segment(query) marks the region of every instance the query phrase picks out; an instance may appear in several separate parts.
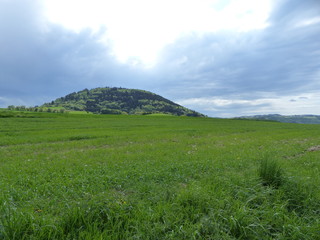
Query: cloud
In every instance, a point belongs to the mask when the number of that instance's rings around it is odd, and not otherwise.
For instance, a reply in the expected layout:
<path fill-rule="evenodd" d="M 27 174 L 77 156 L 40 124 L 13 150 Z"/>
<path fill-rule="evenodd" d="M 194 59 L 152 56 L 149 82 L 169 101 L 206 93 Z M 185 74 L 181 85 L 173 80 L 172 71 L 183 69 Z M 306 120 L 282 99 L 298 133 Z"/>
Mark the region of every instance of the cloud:
<path fill-rule="evenodd" d="M 308 94 L 308 97 L 294 96 L 285 96 L 268 95 L 252 100 L 241 99 L 236 97 L 232 99 L 230 98 L 212 97 L 194 98 L 178 100 L 177 103 L 187 106 L 192 109 L 197 109 L 203 113 L 215 116 L 224 117 L 230 117 L 254 115 L 265 114 L 272 114 L 279 113 L 287 115 L 304 114 L 310 114 L 314 112 L 317 107 L 320 100 L 320 94 Z M 297 97 L 297 99 L 292 99 L 292 97 Z M 316 112 L 318 115 L 320 112 Z"/>
<path fill-rule="evenodd" d="M 99 32 L 94 33 L 89 29 L 83 30 L 77 33 L 67 30 L 60 26 L 47 22 L 41 14 L 41 6 L 38 1 L 25 0 L 27 1 L 16 0 L 0 2 L 0 30 L 1 34 L 0 41 L 0 83 L 2 87 L 0 89 L 0 96 L 6 99 L 5 103 L 10 104 L 19 104 L 23 103 L 27 105 L 41 104 L 44 102 L 68 93 L 86 88 L 91 88 L 99 86 L 116 85 L 127 85 L 126 79 L 133 73 L 129 67 L 117 63 L 111 53 L 111 49 L 99 41 L 106 30 L 102 28 Z M 3 100 L 1 106 L 5 106 Z"/>
<path fill-rule="evenodd" d="M 272 0 L 246 0 L 245 3 L 241 0 L 204 0 L 200 1 L 196 0 L 160 0 L 119 0 L 115 1 L 105 0 L 70 0 L 66 1 L 62 0 L 44 0 L 48 19 L 54 22 L 59 23 L 68 28 L 77 31 L 85 27 L 98 28 L 102 24 L 108 28 L 108 33 L 106 37 L 110 39 L 113 43 L 113 50 L 118 59 L 125 63 L 131 57 L 139 57 L 147 66 L 154 66 L 158 51 L 167 44 L 172 42 L 183 33 L 190 32 L 213 32 L 223 29 L 235 29 L 238 31 L 247 31 L 253 29 L 260 29 L 267 26 L 266 20 L 271 9 L 271 4 Z"/>
<path fill-rule="evenodd" d="M 246 32 L 224 31 L 199 35 L 195 34 L 186 36 L 168 47 L 163 53 L 161 65 L 159 65 L 158 73 L 163 81 L 160 87 L 166 89 L 168 95 L 184 103 L 188 103 L 180 99 L 201 99 L 205 97 L 214 97 L 220 99 L 239 99 L 244 102 L 237 106 L 230 104 L 224 106 L 225 111 L 231 116 L 233 112 L 241 114 L 241 109 L 246 112 L 246 107 L 251 107 L 254 101 L 263 100 L 266 96 L 270 95 L 281 101 L 283 96 L 294 96 L 303 93 L 311 93 L 318 92 L 320 85 L 320 76 L 319 72 L 320 64 L 320 24 L 315 21 L 302 27 L 295 27 L 306 19 L 315 19 L 319 12 L 320 6 L 319 1 L 316 9 L 316 1 L 304 1 L 302 5 L 300 1 L 283 1 L 274 10 L 274 14 L 270 16 L 270 24 L 268 28 Z M 220 114 L 215 107 L 205 111 L 210 116 Z M 262 106 L 254 105 L 257 111 L 261 112 Z M 188 106 L 198 109 L 196 105 L 192 104 Z M 282 17 L 289 12 L 290 17 Z M 301 112 L 301 108 L 292 108 Z"/>
<path fill-rule="evenodd" d="M 307 0 L 303 1 L 297 0 L 279 0 L 276 5 L 270 18 L 269 19 L 272 24 L 276 24 L 278 27 L 285 28 L 290 28 L 295 27 L 299 23 L 315 18 L 319 17 L 320 11 L 320 5 L 318 0 Z"/>

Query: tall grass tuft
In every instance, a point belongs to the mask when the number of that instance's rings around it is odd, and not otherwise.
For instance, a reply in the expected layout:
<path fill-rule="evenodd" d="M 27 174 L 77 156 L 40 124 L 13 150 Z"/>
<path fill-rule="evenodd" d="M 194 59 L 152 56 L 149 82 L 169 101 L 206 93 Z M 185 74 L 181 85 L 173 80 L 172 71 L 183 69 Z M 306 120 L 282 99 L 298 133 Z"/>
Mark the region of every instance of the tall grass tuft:
<path fill-rule="evenodd" d="M 276 188 L 280 187 L 283 184 L 284 180 L 283 171 L 276 160 L 268 158 L 265 158 L 261 161 L 259 171 L 258 173 L 263 185 L 266 186 L 270 186 Z"/>

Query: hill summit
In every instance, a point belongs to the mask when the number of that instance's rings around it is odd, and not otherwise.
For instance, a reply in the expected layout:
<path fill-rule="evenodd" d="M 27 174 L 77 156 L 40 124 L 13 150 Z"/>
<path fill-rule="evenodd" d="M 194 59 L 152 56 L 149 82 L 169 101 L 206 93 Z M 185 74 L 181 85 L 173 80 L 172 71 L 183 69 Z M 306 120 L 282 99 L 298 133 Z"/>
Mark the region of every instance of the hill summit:
<path fill-rule="evenodd" d="M 103 114 L 152 114 L 157 113 L 170 114 L 180 116 L 204 116 L 204 115 L 192 110 L 188 109 L 154 93 L 142 90 L 121 88 L 111 88 L 108 87 L 104 88 L 95 88 L 90 90 L 86 89 L 66 95 L 67 96 L 59 98 L 49 103 L 45 103 L 42 107 L 58 107 L 74 111 L 84 111 Z"/>

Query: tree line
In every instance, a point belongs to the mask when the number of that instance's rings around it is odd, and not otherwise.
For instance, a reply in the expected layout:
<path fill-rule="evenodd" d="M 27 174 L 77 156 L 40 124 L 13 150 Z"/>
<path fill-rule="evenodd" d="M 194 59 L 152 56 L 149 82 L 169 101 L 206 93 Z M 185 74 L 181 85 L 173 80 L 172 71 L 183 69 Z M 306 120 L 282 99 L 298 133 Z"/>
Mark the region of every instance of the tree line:
<path fill-rule="evenodd" d="M 20 111 L 37 112 L 46 112 L 59 113 L 63 113 L 67 112 L 66 109 L 62 108 L 58 109 L 54 109 L 45 107 L 40 107 L 36 106 L 34 107 L 30 107 L 22 106 L 24 105 L 18 106 L 11 105 L 7 107 L 7 110 L 16 111 Z"/>

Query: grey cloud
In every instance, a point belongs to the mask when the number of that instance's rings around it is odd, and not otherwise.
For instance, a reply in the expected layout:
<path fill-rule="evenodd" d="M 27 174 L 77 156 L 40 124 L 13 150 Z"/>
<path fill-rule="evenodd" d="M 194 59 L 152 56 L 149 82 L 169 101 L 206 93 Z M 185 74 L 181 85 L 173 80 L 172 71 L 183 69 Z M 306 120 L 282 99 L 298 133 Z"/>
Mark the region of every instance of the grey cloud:
<path fill-rule="evenodd" d="M 135 75 L 139 77 L 140 72 L 134 72 L 126 66 L 119 64 L 110 54 L 110 49 L 99 41 L 101 35 L 105 33 L 106 29 L 102 29 L 97 33 L 92 33 L 89 29 L 78 33 L 72 32 L 65 29 L 60 26 L 48 23 L 41 15 L 41 6 L 37 1 L 25 0 L 27 1 L 16 0 L 0 2 L 0 14 L 1 18 L 0 25 L 0 97 L 6 98 L 8 103 L 17 104 L 25 103 L 27 105 L 40 104 L 74 91 L 101 86 L 127 86 L 133 85 L 130 81 Z M 139 80 L 136 85 L 140 85 Z M 5 106 L 2 102 L 1 106 Z"/>
<path fill-rule="evenodd" d="M 243 33 L 229 32 L 220 32 L 203 36 L 192 35 L 181 39 L 167 48 L 162 57 L 162 63 L 158 72 L 164 80 L 162 87 L 169 86 L 167 90 L 171 96 L 175 95 L 172 91 L 181 92 L 180 97 L 189 97 L 218 96 L 232 98 L 237 95 L 248 99 L 259 98 L 260 92 L 267 92 L 279 95 L 287 95 L 298 94 L 305 91 L 313 91 L 320 85 L 316 74 L 320 67 L 320 29 L 319 24 L 301 27 L 295 27 L 296 24 L 308 17 L 314 17 L 320 8 L 315 8 L 316 1 L 303 1 L 304 5 L 302 11 L 300 1 L 282 1 L 282 3 L 270 18 L 271 25 L 267 28 Z M 282 17 L 286 9 L 290 9 L 290 17 Z"/>
<path fill-rule="evenodd" d="M 310 19 L 314 17 L 319 17 L 320 11 L 320 2 L 317 0 L 303 0 L 305 1 L 297 0 L 277 0 L 276 3 L 277 3 L 276 7 L 273 11 L 273 13 L 269 20 L 272 24 L 276 24 L 280 28 L 290 28 L 294 26 L 298 23 L 304 20 Z"/>

